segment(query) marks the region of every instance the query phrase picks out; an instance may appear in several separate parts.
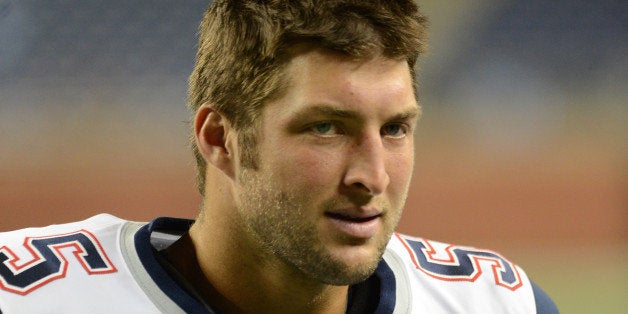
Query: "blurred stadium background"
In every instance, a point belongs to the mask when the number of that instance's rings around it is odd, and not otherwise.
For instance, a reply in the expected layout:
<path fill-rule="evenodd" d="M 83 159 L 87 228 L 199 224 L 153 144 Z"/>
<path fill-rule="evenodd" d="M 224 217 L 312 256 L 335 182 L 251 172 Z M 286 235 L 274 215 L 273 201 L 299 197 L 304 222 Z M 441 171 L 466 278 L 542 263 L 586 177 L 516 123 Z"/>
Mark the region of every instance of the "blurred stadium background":
<path fill-rule="evenodd" d="M 420 78 L 424 116 L 418 133 L 415 177 L 400 231 L 439 240 L 495 249 L 520 264 L 554 298 L 563 313 L 625 313 L 628 303 L 628 2 L 619 0 L 425 1 L 421 4 L 431 19 L 431 48 L 421 63 Z M 0 230 L 65 222 L 104 212 L 135 220 L 146 220 L 159 215 L 194 217 L 199 203 L 194 180 L 195 167 L 187 145 L 186 79 L 194 63 L 196 29 L 207 1 L 66 1 L 0 0 Z"/>

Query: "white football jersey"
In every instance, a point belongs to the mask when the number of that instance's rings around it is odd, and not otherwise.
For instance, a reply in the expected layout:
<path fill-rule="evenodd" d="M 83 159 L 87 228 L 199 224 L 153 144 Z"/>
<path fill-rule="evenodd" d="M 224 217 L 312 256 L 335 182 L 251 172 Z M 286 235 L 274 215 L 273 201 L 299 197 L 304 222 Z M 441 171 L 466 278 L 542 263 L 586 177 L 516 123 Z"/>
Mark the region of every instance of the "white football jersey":
<path fill-rule="evenodd" d="M 173 218 L 158 218 L 147 224 L 127 221 L 105 214 L 101 214 L 83 221 L 39 228 L 32 228 L 0 233 L 0 313 L 213 313 L 212 309 L 201 302 L 162 267 L 156 252 L 165 248 L 187 231 L 193 221 Z M 523 270 L 494 251 L 445 244 L 424 239 L 394 234 L 375 273 L 366 282 L 350 287 L 347 313 L 557 313 L 556 307 L 544 293 L 530 281 Z"/>

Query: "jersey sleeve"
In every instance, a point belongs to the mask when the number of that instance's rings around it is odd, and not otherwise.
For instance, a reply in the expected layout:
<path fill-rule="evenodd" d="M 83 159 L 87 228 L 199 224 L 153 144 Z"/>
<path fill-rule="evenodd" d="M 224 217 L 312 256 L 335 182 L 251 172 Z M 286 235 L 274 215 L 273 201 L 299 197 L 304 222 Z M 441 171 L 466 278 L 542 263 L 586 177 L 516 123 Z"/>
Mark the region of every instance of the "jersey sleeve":
<path fill-rule="evenodd" d="M 101 214 L 82 221 L 35 228 L 30 228 L 0 233 L 0 311 L 6 313 L 102 313 L 134 313 L 159 312 L 135 280 L 120 249 L 120 232 L 127 222 L 109 215 Z"/>
<path fill-rule="evenodd" d="M 395 273 L 395 287 L 397 294 L 395 312 L 428 313 L 558 313 L 557 308 L 548 295 L 529 279 L 524 270 L 499 253 L 491 250 L 473 247 L 456 245 L 399 234 L 395 234 L 389 243 L 384 259 Z"/>

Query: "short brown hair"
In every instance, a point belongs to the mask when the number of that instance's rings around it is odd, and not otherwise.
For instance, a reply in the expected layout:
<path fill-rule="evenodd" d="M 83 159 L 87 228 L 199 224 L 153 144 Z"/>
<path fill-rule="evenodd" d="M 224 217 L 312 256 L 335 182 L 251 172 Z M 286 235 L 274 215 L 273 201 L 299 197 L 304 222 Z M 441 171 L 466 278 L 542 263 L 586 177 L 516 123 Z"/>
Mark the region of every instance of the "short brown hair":
<path fill-rule="evenodd" d="M 244 150 L 254 150 L 256 137 L 251 130 L 265 102 L 280 93 L 284 85 L 282 76 L 284 68 L 291 58 L 291 48 L 302 44 L 326 49 L 353 57 L 366 59 L 378 53 L 390 58 L 406 59 L 414 79 L 415 64 L 419 55 L 425 50 L 427 20 L 420 12 L 413 0 L 283 0 L 216 0 L 208 8 L 200 25 L 199 43 L 195 66 L 189 80 L 188 106 L 195 112 L 204 103 L 208 102 L 230 122 L 239 133 L 239 144 L 252 146 Z M 193 147 L 198 167 L 198 185 L 200 192 L 204 194 L 206 162 L 194 143 Z M 256 168 L 251 156 L 243 159 L 243 164 Z"/>

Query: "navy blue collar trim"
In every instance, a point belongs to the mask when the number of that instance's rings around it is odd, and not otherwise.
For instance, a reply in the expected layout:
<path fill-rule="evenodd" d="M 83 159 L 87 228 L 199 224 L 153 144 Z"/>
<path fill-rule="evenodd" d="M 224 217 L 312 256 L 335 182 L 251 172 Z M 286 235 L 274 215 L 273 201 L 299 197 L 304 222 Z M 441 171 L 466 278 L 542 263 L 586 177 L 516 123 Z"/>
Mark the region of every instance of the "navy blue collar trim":
<path fill-rule="evenodd" d="M 140 260 L 148 273 L 152 279 L 168 297 L 187 313 L 213 313 L 209 310 L 204 308 L 203 305 L 185 291 L 163 268 L 158 261 L 150 241 L 151 234 L 154 230 L 161 229 L 166 229 L 178 231 L 186 231 L 193 221 L 179 219 L 167 218 L 157 218 L 149 224 L 144 226 L 137 231 L 135 235 L 135 247 Z"/>
<path fill-rule="evenodd" d="M 393 313 L 395 307 L 396 301 L 396 281 L 394 273 L 388 264 L 382 259 L 379 264 L 374 274 L 378 278 L 380 282 L 379 299 L 379 303 L 375 311 L 376 314 Z"/>

